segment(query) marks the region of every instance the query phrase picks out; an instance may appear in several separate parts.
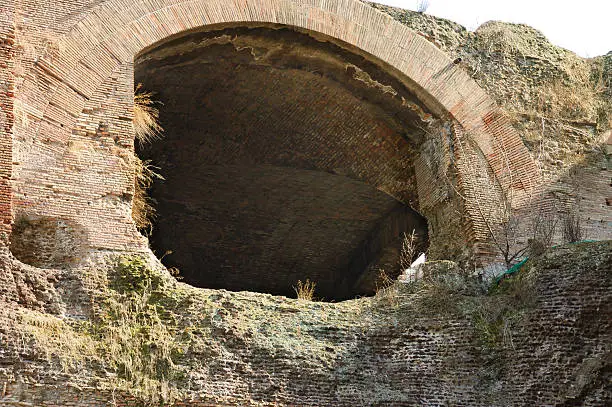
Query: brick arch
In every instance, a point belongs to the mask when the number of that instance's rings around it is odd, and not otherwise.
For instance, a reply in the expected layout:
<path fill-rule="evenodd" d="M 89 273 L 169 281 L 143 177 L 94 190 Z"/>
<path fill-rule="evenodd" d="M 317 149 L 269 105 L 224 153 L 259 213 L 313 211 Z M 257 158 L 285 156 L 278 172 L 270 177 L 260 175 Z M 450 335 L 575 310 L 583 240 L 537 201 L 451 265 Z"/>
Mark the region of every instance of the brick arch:
<path fill-rule="evenodd" d="M 470 134 L 503 186 L 526 190 L 533 188 L 538 171 L 526 148 L 504 115 L 491 99 L 470 77 L 445 54 L 425 39 L 390 17 L 357 0 L 327 2 L 302 0 L 150 0 L 146 1 L 108 0 L 89 10 L 34 66 L 35 73 L 22 85 L 20 93 L 29 113 L 40 120 L 18 136 L 27 140 L 49 140 L 53 143 L 68 143 L 80 115 L 106 80 L 123 65 L 131 63 L 137 53 L 165 39 L 186 31 L 208 26 L 227 24 L 275 24 L 292 27 L 328 37 L 385 64 L 405 80 L 408 87 L 430 110 L 456 124 L 461 131 Z M 513 183 L 518 178 L 522 183 Z"/>
<path fill-rule="evenodd" d="M 46 74 L 60 81 L 56 91 L 43 97 L 48 103 L 42 115 L 43 120 L 56 115 L 66 119 L 65 128 L 71 128 L 74 116 L 80 112 L 86 100 L 91 97 L 97 85 L 105 79 L 119 63 L 131 61 L 134 55 L 143 49 L 180 32 L 207 25 L 243 22 L 257 22 L 287 25 L 323 34 L 348 44 L 386 63 L 408 78 L 412 89 L 423 102 L 435 111 L 449 116 L 472 136 L 498 175 L 503 175 L 504 167 L 509 166 L 516 178 L 532 182 L 535 167 L 526 149 L 506 118 L 487 94 L 460 68 L 452 63 L 448 56 L 426 40 L 402 24 L 357 0 L 330 2 L 276 0 L 236 0 L 232 1 L 172 0 L 144 1 L 110 0 L 94 8 L 61 39 L 56 48 L 38 61 L 38 65 Z M 505 165 L 499 150 L 503 150 L 509 160 Z"/>

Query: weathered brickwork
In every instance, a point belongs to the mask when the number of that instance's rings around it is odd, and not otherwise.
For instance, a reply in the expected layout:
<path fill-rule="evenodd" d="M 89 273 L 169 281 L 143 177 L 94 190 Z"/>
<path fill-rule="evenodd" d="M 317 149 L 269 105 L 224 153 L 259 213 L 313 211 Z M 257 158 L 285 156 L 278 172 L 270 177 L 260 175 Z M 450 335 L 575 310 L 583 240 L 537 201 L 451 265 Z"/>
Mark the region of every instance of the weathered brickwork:
<path fill-rule="evenodd" d="M 180 309 L 178 329 L 189 329 L 195 335 L 177 364 L 187 364 L 186 377 L 180 379 L 189 395 L 175 406 L 408 406 L 421 405 L 492 406 L 556 405 L 579 406 L 601 406 L 610 404 L 611 298 L 609 267 L 612 261 L 611 242 L 562 246 L 527 264 L 518 279 L 505 282 L 497 294 L 483 295 L 462 284 L 443 292 L 446 297 L 437 297 L 425 290 L 417 292 L 403 286 L 392 294 L 332 304 L 293 300 L 260 294 L 194 289 Z M 61 367 L 45 361 L 44 350 L 38 354 L 34 346 L 23 346 L 12 330 L 18 329 L 18 318 L 6 319 L 6 314 L 21 315 L 22 310 L 10 306 L 1 310 L 0 337 L 7 339 L 1 349 L 0 380 L 0 405 L 11 407 L 28 403 L 38 406 L 139 406 L 138 402 L 119 392 L 113 394 L 89 383 L 92 368 L 85 365 L 70 374 L 61 373 Z M 494 313 L 507 305 L 511 304 L 503 319 L 481 320 L 483 311 Z"/>
<path fill-rule="evenodd" d="M 163 97 L 192 98 L 192 105 L 167 104 L 168 125 L 178 131 L 153 147 L 152 156 L 179 167 L 176 194 L 158 195 L 166 224 L 187 233 L 174 236 L 169 232 L 156 254 L 203 239 L 200 230 L 206 230 L 206 250 L 244 270 L 251 258 L 263 259 L 254 272 L 233 276 L 236 290 L 246 276 L 267 290 L 285 277 L 280 293 L 301 276 L 295 263 L 315 274 L 322 284 L 339 276 L 327 274 L 325 265 L 352 262 L 374 274 L 388 258 L 397 261 L 397 236 L 422 220 L 390 197 L 414 208 L 429 221 L 430 258 L 474 259 L 482 266 L 500 256 L 490 243 L 489 222 L 497 220 L 504 194 L 511 194 L 516 208 L 529 203 L 541 185 L 540 172 L 509 118 L 454 59 L 413 30 L 357 0 L 25 0 L 0 3 L 0 374 L 0 406 L 135 406 L 141 402 L 122 393 L 97 390 L 96 382 L 112 372 L 92 372 L 86 363 L 76 375 L 58 369 L 56 357 L 31 346 L 17 316 L 30 312 L 75 323 L 92 317 L 92 271 L 111 272 L 105 256 L 138 252 L 150 255 L 149 242 L 138 232 L 130 215 L 135 192 L 133 112 L 134 76 L 158 87 L 173 85 Z M 598 406 L 610 403 L 610 244 L 602 243 L 548 253 L 534 270 L 536 303 L 512 323 L 511 336 L 500 326 L 477 326 L 477 313 L 457 313 L 452 304 L 471 293 L 443 292 L 444 310 L 432 311 L 440 302 L 413 292 L 335 303 L 301 303 L 279 297 L 183 287 L 191 294 L 179 326 L 199 337 L 185 357 L 189 373 L 183 388 L 190 396 L 176 406 L 252 406 L 569 405 Z M 239 62 L 229 60 L 208 70 L 210 87 L 220 86 L 205 97 L 195 92 L 197 68 L 170 81 L 145 69 L 158 52 L 168 57 L 173 43 L 182 54 L 186 32 L 196 35 L 229 35 L 216 45 L 236 45 Z M 587 238 L 610 238 L 610 207 L 603 206 L 610 187 L 605 164 L 584 165 L 546 190 L 560 196 L 564 211 L 581 208 Z M 318 41 L 289 76 L 283 55 L 272 52 L 282 30 Z M 244 251 L 231 257 L 236 248 L 220 238 L 230 235 L 237 244 L 246 234 L 263 253 L 286 250 L 284 262 Z M 213 218 L 180 216 L 182 207 L 197 206 L 206 195 Z M 237 38 L 249 30 L 274 31 L 262 36 L 263 48 Z M 485 346 L 489 329 L 502 329 L 503 345 Z M 357 283 L 371 291 L 378 287 L 375 278 L 366 272 Z M 259 105 L 240 100 L 259 86 L 262 90 Z M 220 116 L 224 120 L 201 142 L 198 127 L 213 126 Z M 243 233 L 242 212 L 261 223 Z M 272 207 L 261 197 L 283 184 Z M 265 229 L 273 219 L 282 225 L 273 233 Z M 214 273 L 215 286 L 225 286 L 224 276 Z M 339 73 L 349 74 L 339 82 L 328 79 Z M 189 162 L 215 164 L 191 169 Z M 204 250 L 195 244 L 187 258 Z M 190 231 L 200 221 L 210 228 Z M 293 222 L 306 221 L 302 228 L 290 229 Z M 277 275 L 284 267 L 297 273 Z M 344 257 L 355 246 L 358 255 Z M 237 82 L 219 86 L 229 77 Z M 310 134 L 299 127 L 318 128 Z"/>
<path fill-rule="evenodd" d="M 5 245 L 10 232 L 11 214 L 11 191 L 9 183 L 12 165 L 12 144 L 11 139 L 14 117 L 13 109 L 14 89 L 14 77 L 13 77 L 15 45 L 14 8 L 13 1 L 5 1 L 0 6 L 0 228 L 1 240 Z"/>
<path fill-rule="evenodd" d="M 387 13 L 416 31 L 453 57 L 461 58 L 461 65 L 511 117 L 511 121 L 541 169 L 544 189 L 530 196 L 514 192 L 513 200 L 527 199 L 527 213 L 530 207 L 542 207 L 555 213 L 559 219 L 565 219 L 571 207 L 581 207 L 586 239 L 612 239 L 612 206 L 606 203 L 606 197 L 612 196 L 612 186 L 609 181 L 612 175 L 612 155 L 608 152 L 606 165 L 606 138 L 609 145 L 612 80 L 612 53 L 589 59 L 583 59 L 568 50 L 555 46 L 538 30 L 525 25 L 493 21 L 484 24 L 473 32 L 452 21 L 436 18 L 430 15 L 376 4 L 372 6 Z M 525 181 L 511 171 L 507 171 L 517 184 Z M 555 240 L 561 243 L 562 237 L 559 232 Z M 580 179 L 580 188 L 576 188 L 576 179 Z"/>
<path fill-rule="evenodd" d="M 445 55 L 428 42 L 405 27 L 362 3 L 352 2 L 315 5 L 286 2 L 221 3 L 199 2 L 133 2 L 108 1 L 90 9 L 75 2 L 54 2 L 51 8 L 40 3 L 26 4 L 24 14 L 33 15 L 32 27 L 23 25 L 19 33 L 24 44 L 32 44 L 33 49 L 20 56 L 19 67 L 20 78 L 17 95 L 19 120 L 14 132 L 13 213 L 40 216 L 46 214 L 59 219 L 70 219 L 82 225 L 88 232 L 88 242 L 94 248 L 124 249 L 142 247 L 142 242 L 128 218 L 132 184 L 128 160 L 130 145 L 129 129 L 132 85 L 129 68 L 135 54 L 163 39 L 191 28 L 207 25 L 245 21 L 284 24 L 309 30 L 353 45 L 368 58 L 385 63 L 401 72 L 406 85 L 422 102 L 438 116 L 455 120 L 471 133 L 503 184 L 508 187 L 500 154 L 494 152 L 497 145 L 504 145 L 505 158 L 524 181 L 517 189 L 531 188 L 538 173 L 519 138 L 485 93 Z M 478 215 L 472 212 L 467 215 L 476 220 Z M 82 167 L 80 172 L 70 170 Z"/>

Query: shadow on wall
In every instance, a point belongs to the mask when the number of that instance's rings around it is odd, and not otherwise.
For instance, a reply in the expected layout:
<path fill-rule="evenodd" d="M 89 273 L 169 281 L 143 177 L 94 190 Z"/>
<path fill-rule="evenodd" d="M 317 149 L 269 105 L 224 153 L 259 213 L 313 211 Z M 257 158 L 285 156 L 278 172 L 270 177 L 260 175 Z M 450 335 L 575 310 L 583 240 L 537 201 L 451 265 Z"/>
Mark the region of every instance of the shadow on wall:
<path fill-rule="evenodd" d="M 14 223 L 10 241 L 10 249 L 15 258 L 24 263 L 33 266 L 43 268 L 65 268 L 78 261 L 84 255 L 87 240 L 84 228 L 72 221 L 50 217 L 39 217 L 18 215 Z"/>

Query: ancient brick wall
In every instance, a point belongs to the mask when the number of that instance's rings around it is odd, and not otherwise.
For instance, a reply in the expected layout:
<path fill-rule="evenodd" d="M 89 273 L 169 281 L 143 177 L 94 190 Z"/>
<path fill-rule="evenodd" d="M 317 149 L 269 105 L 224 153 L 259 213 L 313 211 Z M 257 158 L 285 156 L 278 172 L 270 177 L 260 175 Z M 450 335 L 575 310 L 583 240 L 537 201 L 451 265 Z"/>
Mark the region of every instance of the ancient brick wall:
<path fill-rule="evenodd" d="M 15 11 L 13 1 L 5 1 L 0 7 L 0 229 L 1 239 L 5 244 L 10 232 L 11 214 L 11 192 L 9 183 L 12 164 L 12 142 L 11 137 L 14 117 L 13 116 L 14 83 L 13 72 L 14 67 L 15 37 L 14 17 Z"/>
<path fill-rule="evenodd" d="M 542 170 L 544 189 L 526 197 L 514 193 L 513 199 L 528 198 L 526 212 L 537 212 L 542 208 L 555 214 L 562 221 L 572 208 L 580 208 L 586 238 L 603 240 L 612 238 L 612 206 L 606 204 L 606 197 L 612 196 L 610 164 L 611 155 L 604 153 L 606 140 L 610 131 L 611 53 L 591 59 L 584 59 L 551 43 L 541 32 L 529 26 L 496 21 L 484 24 L 473 32 L 452 21 L 436 18 L 427 14 L 394 8 L 378 4 L 373 6 L 387 13 L 416 31 L 453 57 L 461 57 L 463 67 L 510 116 L 510 120 Z M 564 242 L 562 234 L 559 229 L 554 242 Z M 523 178 L 508 171 L 516 182 L 523 182 Z M 524 235 L 529 236 L 533 231 L 526 231 Z"/>
<path fill-rule="evenodd" d="M 430 291 L 403 285 L 376 297 L 332 304 L 293 300 L 259 294 L 193 289 L 187 292 L 188 299 L 174 309 L 180 341 L 187 340 L 183 355 L 176 357 L 177 366 L 183 373 L 174 380 L 188 394 L 176 406 L 411 406 L 420 404 L 470 406 L 546 405 L 601 406 L 610 404 L 611 291 L 609 273 L 611 242 L 562 246 L 529 263 L 517 278 L 506 282 L 492 294 L 484 295 L 475 287 L 446 273 L 449 285 Z M 12 318 L 0 326 L 0 337 L 5 339 L 0 367 L 0 405 L 75 406 L 137 406 L 139 402 L 119 391 L 103 391 L 94 377 L 108 378 L 106 371 L 97 371 L 94 364 L 81 364 L 63 373 L 59 363 L 46 361 L 44 349 L 24 345 L 13 331 L 19 329 L 20 318 Z M 19 310 L 1 309 L 0 316 L 22 315 Z"/>
<path fill-rule="evenodd" d="M 305 3 L 302 8 L 288 2 L 222 3 L 195 2 L 141 3 L 114 1 L 96 3 L 59 1 L 50 3 L 28 2 L 22 5 L 22 15 L 17 36 L 24 49 L 17 57 L 16 69 L 18 76 L 15 113 L 19 116 L 14 131 L 13 216 L 35 219 L 45 216 L 73 222 L 86 229 L 86 244 L 92 248 L 122 250 L 144 248 L 144 241 L 135 230 L 129 215 L 133 185 L 131 164 L 131 128 L 132 61 L 135 54 L 158 41 L 192 27 L 245 20 L 296 26 L 348 42 L 368 58 L 381 61 L 398 71 L 409 89 L 438 116 L 456 120 L 471 133 L 503 185 L 509 188 L 500 154 L 494 152 L 498 145 L 504 145 L 505 158 L 525 182 L 511 186 L 519 190 L 532 188 L 538 173 L 517 135 L 484 92 L 444 54 L 418 35 L 364 4 L 356 2 L 315 6 Z M 474 220 L 479 216 L 472 212 L 467 215 Z"/>

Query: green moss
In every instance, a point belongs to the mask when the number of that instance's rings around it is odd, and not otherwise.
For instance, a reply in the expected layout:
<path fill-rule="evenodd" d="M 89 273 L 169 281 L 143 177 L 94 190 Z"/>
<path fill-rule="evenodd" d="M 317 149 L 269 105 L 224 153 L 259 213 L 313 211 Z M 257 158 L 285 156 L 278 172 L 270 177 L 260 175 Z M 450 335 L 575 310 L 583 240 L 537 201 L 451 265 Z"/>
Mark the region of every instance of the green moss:
<path fill-rule="evenodd" d="M 493 351 L 512 346 L 512 332 L 521 321 L 526 313 L 535 306 L 536 298 L 536 292 L 529 270 L 530 265 L 528 262 L 522 270 L 494 285 L 489 290 L 488 295 L 472 299 L 467 315 L 471 316 L 478 340 L 485 350 Z"/>
<path fill-rule="evenodd" d="M 142 293 L 145 289 L 149 289 L 153 291 L 163 288 L 164 281 L 160 273 L 151 269 L 148 265 L 145 259 L 139 256 L 124 256 L 118 260 L 116 268 L 116 273 L 112 278 L 110 285 L 111 288 L 121 293 Z"/>

